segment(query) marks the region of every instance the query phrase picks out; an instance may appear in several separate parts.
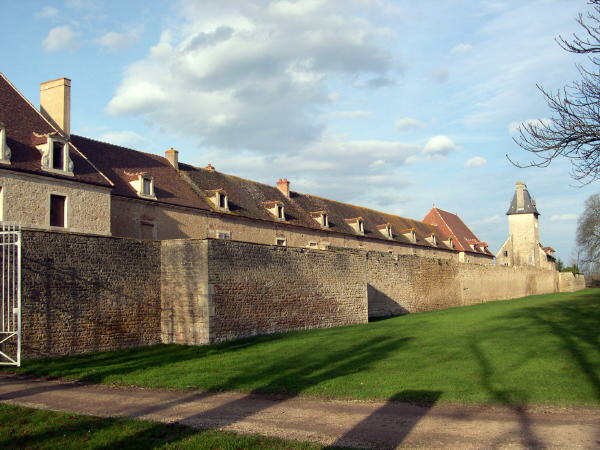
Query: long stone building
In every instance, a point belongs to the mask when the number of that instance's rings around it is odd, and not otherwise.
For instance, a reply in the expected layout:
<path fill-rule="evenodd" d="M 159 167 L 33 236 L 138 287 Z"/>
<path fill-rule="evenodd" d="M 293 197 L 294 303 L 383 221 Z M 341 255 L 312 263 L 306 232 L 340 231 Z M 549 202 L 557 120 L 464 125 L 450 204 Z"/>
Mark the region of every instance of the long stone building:
<path fill-rule="evenodd" d="M 457 215 L 434 208 L 420 221 L 294 191 L 287 179 L 280 179 L 271 186 L 222 173 L 211 165 L 201 168 L 179 162 L 177 150 L 168 149 L 163 156 L 137 151 L 70 133 L 71 80 L 63 78 L 42 83 L 40 87 L 40 110 L 36 109 L 2 74 L 0 80 L 0 133 L 3 152 L 0 161 L 0 197 L 2 201 L 2 220 L 20 223 L 24 227 L 157 240 L 185 238 L 215 238 L 284 246 L 317 248 L 338 247 L 387 251 L 490 265 L 494 258 L 486 243 L 477 238 Z"/>

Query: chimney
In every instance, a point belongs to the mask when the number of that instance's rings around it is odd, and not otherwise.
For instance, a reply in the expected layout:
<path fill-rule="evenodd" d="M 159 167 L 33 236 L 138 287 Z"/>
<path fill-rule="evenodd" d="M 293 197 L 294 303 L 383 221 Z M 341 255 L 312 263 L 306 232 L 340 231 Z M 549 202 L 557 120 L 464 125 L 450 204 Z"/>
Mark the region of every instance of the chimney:
<path fill-rule="evenodd" d="M 40 84 L 40 111 L 45 118 L 68 137 L 70 134 L 70 114 L 71 92 L 71 80 L 66 78 L 60 78 L 58 79 L 44 82 Z"/>
<path fill-rule="evenodd" d="M 205 171 L 206 170 L 210 172 L 214 172 L 215 171 L 215 167 L 210 163 L 205 167 Z"/>
<path fill-rule="evenodd" d="M 288 198 L 290 197 L 290 188 L 289 190 L 290 183 L 287 179 L 283 178 L 285 179 L 279 179 L 277 182 L 277 187 L 281 192 L 282 194 Z"/>
<path fill-rule="evenodd" d="M 524 191 L 526 188 L 525 183 L 521 181 L 517 181 L 516 184 L 516 192 L 517 206 L 517 210 L 523 210 L 525 207 Z"/>
<path fill-rule="evenodd" d="M 178 163 L 178 151 L 171 147 L 171 148 L 165 151 L 165 156 L 166 158 L 173 167 L 177 170 L 179 170 Z"/>

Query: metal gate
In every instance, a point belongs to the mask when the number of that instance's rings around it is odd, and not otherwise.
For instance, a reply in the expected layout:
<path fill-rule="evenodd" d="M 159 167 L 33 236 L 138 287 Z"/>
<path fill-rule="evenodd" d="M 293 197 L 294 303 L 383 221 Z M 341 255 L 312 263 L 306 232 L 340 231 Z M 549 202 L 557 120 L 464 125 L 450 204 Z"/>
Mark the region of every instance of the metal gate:
<path fill-rule="evenodd" d="M 21 342 L 21 231 L 18 225 L 0 221 L 0 267 L 1 271 L 0 280 L 1 298 L 0 311 L 0 365 L 11 365 L 20 366 Z"/>

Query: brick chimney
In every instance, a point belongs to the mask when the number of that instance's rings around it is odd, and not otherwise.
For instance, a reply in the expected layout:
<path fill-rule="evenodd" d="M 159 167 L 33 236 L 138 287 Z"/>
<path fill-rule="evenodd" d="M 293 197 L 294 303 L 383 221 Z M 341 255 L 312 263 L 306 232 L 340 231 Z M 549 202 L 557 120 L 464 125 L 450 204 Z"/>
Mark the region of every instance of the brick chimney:
<path fill-rule="evenodd" d="M 167 150 L 165 152 L 165 157 L 173 167 L 177 170 L 179 170 L 178 163 L 178 151 L 171 147 Z"/>
<path fill-rule="evenodd" d="M 288 198 L 290 197 L 290 183 L 287 179 L 283 178 L 284 179 L 279 179 L 277 182 L 277 187 L 281 192 L 282 194 Z"/>
<path fill-rule="evenodd" d="M 60 78 L 53 80 L 47 81 L 40 84 L 40 111 L 45 118 L 68 137 L 70 134 L 70 114 L 71 92 L 71 80 L 66 78 Z"/>

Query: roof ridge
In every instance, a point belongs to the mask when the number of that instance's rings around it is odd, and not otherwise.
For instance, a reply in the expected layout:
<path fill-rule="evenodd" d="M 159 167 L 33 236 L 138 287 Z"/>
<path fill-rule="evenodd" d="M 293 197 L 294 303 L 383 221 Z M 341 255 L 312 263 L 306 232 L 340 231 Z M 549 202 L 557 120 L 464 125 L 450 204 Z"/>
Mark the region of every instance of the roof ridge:
<path fill-rule="evenodd" d="M 394 218 L 420 223 L 428 227 L 436 229 L 431 225 L 419 220 L 381 211 L 371 208 L 337 200 L 297 191 L 289 191 L 296 194 L 336 203 L 354 208 L 358 208 L 378 214 L 382 214 Z M 277 190 L 277 187 L 266 183 L 222 172 L 218 172 L 224 176 L 268 187 Z M 207 169 L 188 163 L 182 163 L 189 166 L 196 170 L 207 171 Z M 295 205 L 303 210 L 304 209 L 301 205 Z M 289 198 L 294 204 L 293 198 Z"/>

